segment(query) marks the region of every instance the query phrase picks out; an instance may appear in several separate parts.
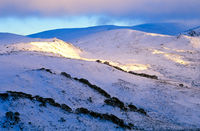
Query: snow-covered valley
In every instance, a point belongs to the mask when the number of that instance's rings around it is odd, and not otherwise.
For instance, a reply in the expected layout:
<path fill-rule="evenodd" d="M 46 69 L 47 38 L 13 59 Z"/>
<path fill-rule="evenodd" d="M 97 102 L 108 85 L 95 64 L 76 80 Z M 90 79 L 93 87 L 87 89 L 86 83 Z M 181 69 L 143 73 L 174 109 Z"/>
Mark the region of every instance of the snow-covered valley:
<path fill-rule="evenodd" d="M 71 43 L 54 38 L 50 39 L 30 38 L 20 38 L 20 41 L 15 41 L 16 37 L 8 37 L 7 41 L 4 39 L 0 41 L 0 99 L 1 103 L 0 108 L 0 124 L 1 130 L 191 130 L 200 130 L 200 37 L 192 37 L 183 35 L 177 36 L 171 36 L 144 32 L 127 29 L 116 29 L 92 33 L 86 36 L 73 39 Z"/>

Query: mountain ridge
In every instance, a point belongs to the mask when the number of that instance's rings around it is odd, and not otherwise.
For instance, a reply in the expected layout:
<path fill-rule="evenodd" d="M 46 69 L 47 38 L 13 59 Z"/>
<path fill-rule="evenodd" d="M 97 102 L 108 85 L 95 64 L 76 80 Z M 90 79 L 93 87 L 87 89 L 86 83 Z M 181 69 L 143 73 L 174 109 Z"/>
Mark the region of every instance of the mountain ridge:
<path fill-rule="evenodd" d="M 28 37 L 37 38 L 51 38 L 55 37 L 57 38 L 65 41 L 72 42 L 76 41 L 76 39 L 82 37 L 92 34 L 104 31 L 119 29 L 129 29 L 141 31 L 149 33 L 154 33 L 168 35 L 176 35 L 190 28 L 182 24 L 174 23 L 152 23 L 148 24 L 144 24 L 133 26 L 120 26 L 108 25 L 98 26 L 83 28 L 67 28 L 51 30 L 37 33 L 29 35 L 27 35 Z"/>

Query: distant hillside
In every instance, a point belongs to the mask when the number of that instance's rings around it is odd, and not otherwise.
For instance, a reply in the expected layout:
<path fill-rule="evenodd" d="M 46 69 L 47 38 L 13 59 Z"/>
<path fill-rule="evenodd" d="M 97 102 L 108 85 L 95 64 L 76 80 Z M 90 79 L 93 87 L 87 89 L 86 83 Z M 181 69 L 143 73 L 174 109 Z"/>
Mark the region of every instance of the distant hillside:
<path fill-rule="evenodd" d="M 9 33 L 0 33 L 0 44 L 11 44 L 23 42 L 28 42 L 36 40 L 35 39 L 20 35 Z"/>
<path fill-rule="evenodd" d="M 193 28 L 184 32 L 183 34 L 186 35 L 194 37 L 200 36 L 200 26 Z"/>
<path fill-rule="evenodd" d="M 105 25 L 107 26 L 99 26 L 84 28 L 72 28 L 60 29 L 50 30 L 34 34 L 28 35 L 29 37 L 36 38 L 53 38 L 55 37 L 62 40 L 71 42 L 72 41 L 77 39 L 78 38 L 86 36 L 91 34 L 100 32 L 104 31 L 117 29 L 121 28 L 125 28 L 123 27 L 109 25 Z"/>
<path fill-rule="evenodd" d="M 170 35 L 176 35 L 188 29 L 192 27 L 190 27 L 183 24 L 173 23 L 152 23 L 148 24 L 144 24 L 132 27 L 132 29 L 146 32 L 153 33 L 161 34 Z"/>
<path fill-rule="evenodd" d="M 150 33 L 154 33 L 170 35 L 175 35 L 180 33 L 184 31 L 189 29 L 190 27 L 185 26 L 185 25 L 173 23 L 154 23 L 150 24 L 144 24 L 136 26 L 115 26 L 111 25 L 99 26 L 84 28 L 74 28 L 58 29 L 46 31 L 34 34 L 28 35 L 29 37 L 36 38 L 53 38 L 55 37 L 62 40 L 70 42 L 73 42 L 82 37 L 92 34 L 105 31 L 119 29 L 130 29 L 142 31 Z"/>

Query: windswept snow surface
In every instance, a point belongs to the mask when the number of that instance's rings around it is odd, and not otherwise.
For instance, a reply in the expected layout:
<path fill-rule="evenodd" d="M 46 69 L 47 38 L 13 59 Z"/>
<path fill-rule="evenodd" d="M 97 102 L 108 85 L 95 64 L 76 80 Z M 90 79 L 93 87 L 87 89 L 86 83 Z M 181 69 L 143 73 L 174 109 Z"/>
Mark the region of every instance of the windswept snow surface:
<path fill-rule="evenodd" d="M 199 59 L 200 54 L 199 49 L 200 47 L 199 38 L 194 38 L 182 35 L 178 37 L 143 32 L 126 29 L 120 29 L 118 30 L 111 30 L 88 35 L 71 44 L 57 39 L 50 39 L 34 41 L 23 41 L 11 44 L 4 44 L 0 45 L 0 126 L 1 130 L 104 130 L 191 130 L 200 130 L 200 67 Z M 14 91 L 29 94 L 34 97 L 10 95 L 7 98 L 4 93 L 8 91 Z M 16 115 L 14 119 L 9 111 L 14 112 L 19 112 L 19 121 L 16 121 Z M 57 104 L 50 100 L 46 103 L 40 102 L 46 98 L 52 98 Z M 70 107 L 73 111 L 66 111 L 67 107 L 59 106 L 60 104 L 64 104 Z M 152 79 L 147 75 L 155 75 L 159 79 Z M 91 112 L 82 109 L 82 114 L 78 108 L 85 108 Z M 101 118 L 98 114 L 104 114 Z M 144 75 L 136 75 L 142 73 Z M 129 73 L 131 71 L 136 73 Z M 111 99 L 110 97 L 116 97 Z M 128 125 L 128 127 L 122 125 Z"/>

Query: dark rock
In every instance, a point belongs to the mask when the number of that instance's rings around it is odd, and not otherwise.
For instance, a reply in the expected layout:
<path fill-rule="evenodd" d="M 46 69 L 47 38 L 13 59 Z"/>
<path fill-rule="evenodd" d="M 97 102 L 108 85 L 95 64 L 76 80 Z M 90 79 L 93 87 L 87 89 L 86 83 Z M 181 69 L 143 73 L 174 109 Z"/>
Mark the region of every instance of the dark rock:
<path fill-rule="evenodd" d="M 52 106 L 55 102 L 54 99 L 50 98 L 43 98 L 44 102 L 47 103 L 51 104 Z"/>
<path fill-rule="evenodd" d="M 77 108 L 76 111 L 78 113 L 85 114 L 89 114 L 90 112 L 88 109 L 84 108 Z"/>
<path fill-rule="evenodd" d="M 22 98 L 26 98 L 32 100 L 33 99 L 32 95 L 21 92 L 10 91 L 6 91 L 8 92 L 10 96 L 14 97 L 15 99 Z"/>
<path fill-rule="evenodd" d="M 99 87 L 95 85 L 91 85 L 90 87 L 94 89 L 102 95 L 106 97 L 106 98 L 110 98 L 111 96 L 105 91 Z"/>
<path fill-rule="evenodd" d="M 14 114 L 15 116 L 19 116 L 21 114 L 19 112 L 15 112 Z"/>
<path fill-rule="evenodd" d="M 60 104 L 55 102 L 55 103 L 52 104 L 52 106 L 57 107 L 61 107 L 61 105 Z"/>
<path fill-rule="evenodd" d="M 180 87 L 184 87 L 184 85 L 183 84 L 179 84 Z"/>
<path fill-rule="evenodd" d="M 71 75 L 66 73 L 67 72 L 61 72 L 61 76 L 62 75 L 66 77 L 71 79 Z"/>
<path fill-rule="evenodd" d="M 65 122 L 66 121 L 62 116 L 59 121 L 60 122 Z"/>
<path fill-rule="evenodd" d="M 100 114 L 92 111 L 91 110 L 89 114 L 94 117 L 97 118 L 101 118 L 102 120 L 103 116 Z"/>
<path fill-rule="evenodd" d="M 106 61 L 105 60 L 104 64 L 109 65 L 110 65 L 110 63 Z"/>
<path fill-rule="evenodd" d="M 100 60 L 96 60 L 96 62 L 101 63 L 103 62 Z"/>
<path fill-rule="evenodd" d="M 72 112 L 72 109 L 68 106 L 65 104 L 61 104 L 61 109 L 62 109 L 68 112 Z"/>
<path fill-rule="evenodd" d="M 115 97 L 114 97 L 104 100 L 105 103 L 112 106 L 117 107 L 118 107 L 122 110 L 125 110 L 126 112 L 127 109 L 122 101 L 121 101 L 117 98 Z"/>
<path fill-rule="evenodd" d="M 110 95 L 105 91 L 99 87 L 90 83 L 89 81 L 83 78 L 80 79 L 76 78 L 77 79 L 73 78 L 76 80 L 77 80 L 82 83 L 87 85 L 98 92 L 102 95 L 108 98 L 110 98 Z"/>
<path fill-rule="evenodd" d="M 7 121 L 10 125 L 14 125 L 18 123 L 20 120 L 19 115 L 21 115 L 17 112 L 14 113 L 10 111 L 8 113 L 7 111 L 5 115 L 7 120 Z"/>
<path fill-rule="evenodd" d="M 41 69 L 37 69 L 39 70 L 48 72 L 52 74 L 54 73 L 49 69 L 43 68 L 39 68 Z"/>
<path fill-rule="evenodd" d="M 137 107 L 135 105 L 129 104 L 131 105 L 128 105 L 130 111 L 137 111 Z"/>
<path fill-rule="evenodd" d="M 40 97 L 41 96 L 36 95 L 34 98 L 38 101 L 42 103 L 46 103 L 44 98 Z"/>
<path fill-rule="evenodd" d="M 78 81 L 79 79 L 75 77 L 75 78 L 73 79 Z"/>
<path fill-rule="evenodd" d="M 116 66 L 111 66 L 118 70 L 125 72 L 127 72 L 121 68 Z"/>
<path fill-rule="evenodd" d="M 0 99 L 5 100 L 7 100 L 9 96 L 8 93 L 3 93 L 1 94 L 0 95 Z"/>
<path fill-rule="evenodd" d="M 139 76 L 148 78 L 152 79 L 156 79 L 157 81 L 158 77 L 154 75 L 152 75 L 141 73 L 136 73 L 132 71 L 129 71 L 128 73 Z"/>
<path fill-rule="evenodd" d="M 83 108 L 79 108 L 75 110 L 77 111 L 75 112 L 82 114 L 86 114 L 91 116 L 95 118 L 99 118 L 105 120 L 107 120 L 113 122 L 113 123 L 118 125 L 123 128 L 129 129 L 133 129 L 132 128 L 134 125 L 130 123 L 128 125 L 124 123 L 125 122 L 121 119 L 120 119 L 114 115 L 112 114 L 103 114 L 91 111 L 87 110 L 89 109 Z"/>
<path fill-rule="evenodd" d="M 136 111 L 142 114 L 147 115 L 147 114 L 144 109 L 141 108 Z"/>
<path fill-rule="evenodd" d="M 87 85 L 91 87 L 93 85 L 87 80 L 82 78 L 78 80 L 80 81 L 80 82 Z"/>
<path fill-rule="evenodd" d="M 87 99 L 90 103 L 94 102 L 92 100 L 92 97 L 90 97 Z"/>
<path fill-rule="evenodd" d="M 10 120 L 14 120 L 14 113 L 10 111 L 8 112 L 6 112 L 6 118 Z"/>

